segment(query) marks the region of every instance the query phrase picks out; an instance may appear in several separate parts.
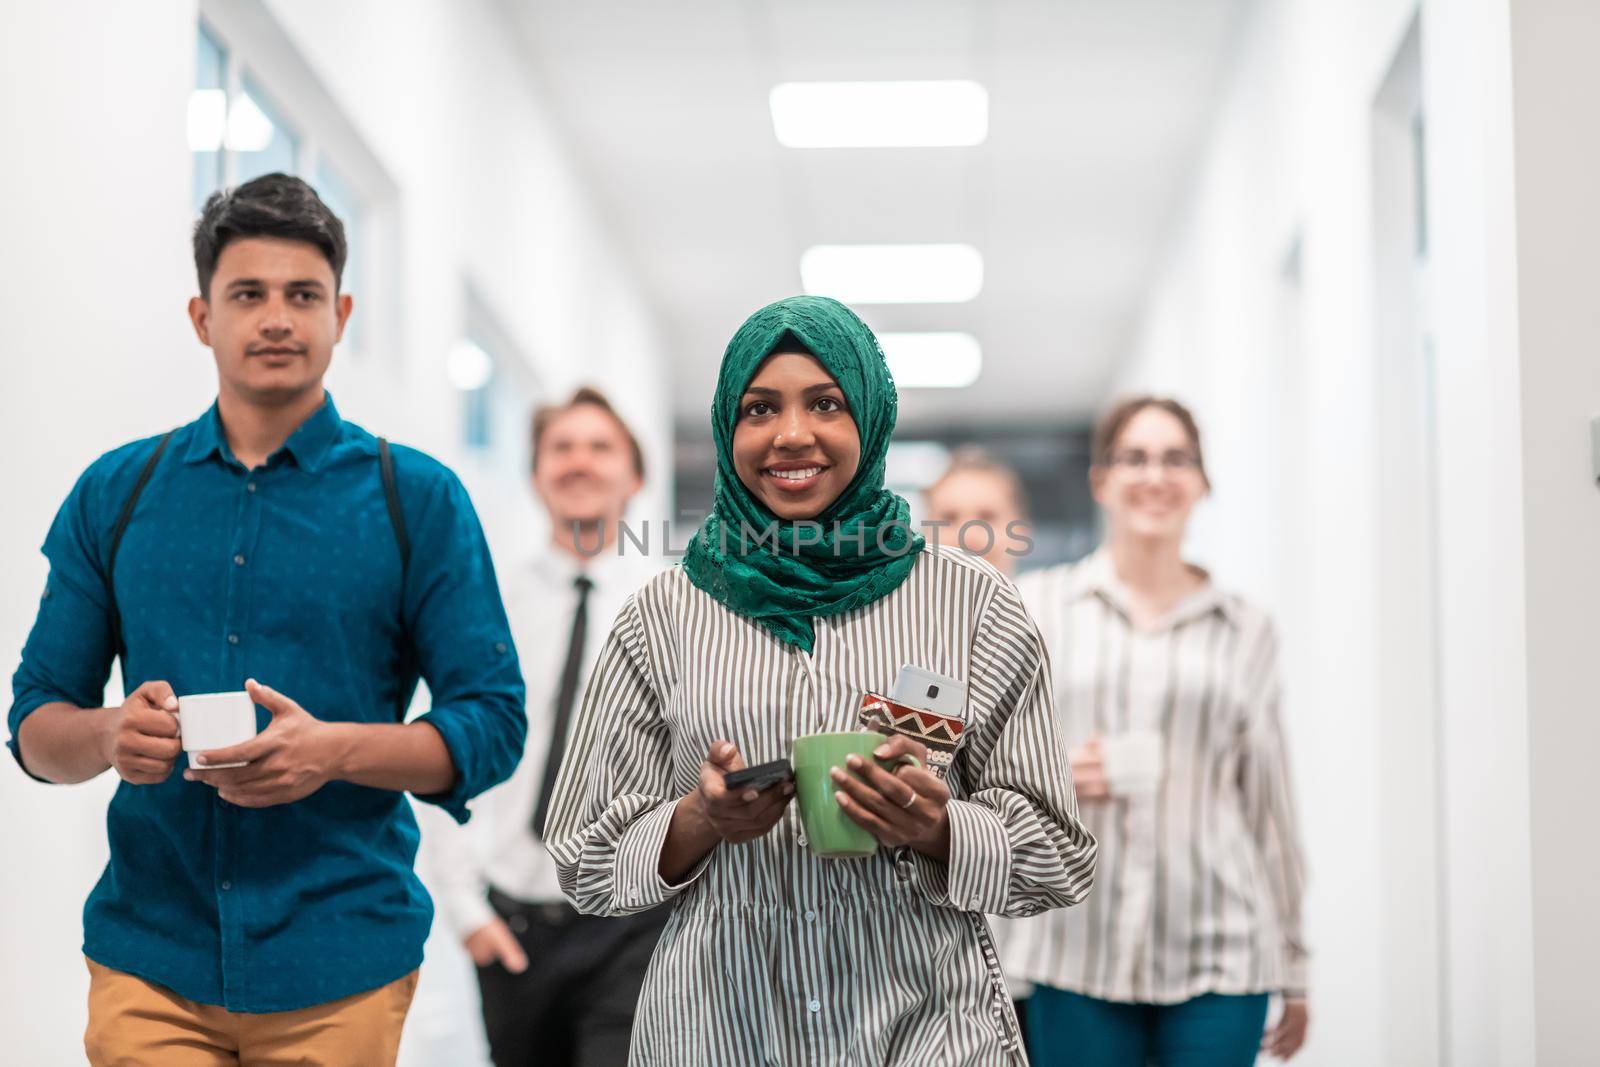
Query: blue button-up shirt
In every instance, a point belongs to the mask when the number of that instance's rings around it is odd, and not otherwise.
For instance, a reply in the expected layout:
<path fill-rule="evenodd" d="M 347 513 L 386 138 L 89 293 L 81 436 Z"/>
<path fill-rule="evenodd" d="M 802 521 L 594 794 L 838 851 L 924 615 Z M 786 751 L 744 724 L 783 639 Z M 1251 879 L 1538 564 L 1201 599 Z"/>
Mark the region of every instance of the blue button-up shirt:
<path fill-rule="evenodd" d="M 509 776 L 524 747 L 523 684 L 485 540 L 465 490 L 449 469 L 412 448 L 393 447 L 398 491 L 412 552 L 404 573 L 381 482 L 375 437 L 340 418 L 330 398 L 263 466 L 248 471 L 229 451 L 216 408 L 176 432 L 141 496 L 116 558 L 113 581 L 124 633 L 126 689 L 165 679 L 178 695 L 238 690 L 253 676 L 325 720 L 394 724 L 403 717 L 421 673 L 433 708 L 422 718 L 443 736 L 459 776 L 447 794 L 424 797 L 465 822 L 468 799 Z M 119 784 L 108 811 L 109 864 L 85 906 L 85 954 L 103 965 L 145 978 L 198 1002 L 254 1013 L 304 1008 L 382 986 L 419 966 L 433 904 L 412 868 L 419 830 L 404 794 L 335 781 L 299 802 L 257 810 L 229 805 L 208 785 L 182 779 L 183 759 L 162 784 Z M 87 469 L 63 505 L 46 538 L 49 580 L 13 683 L 9 746 L 21 761 L 16 735 L 23 718 L 46 702 L 100 706 L 115 651 L 106 575 L 109 534 L 157 438 L 110 451 Z"/>

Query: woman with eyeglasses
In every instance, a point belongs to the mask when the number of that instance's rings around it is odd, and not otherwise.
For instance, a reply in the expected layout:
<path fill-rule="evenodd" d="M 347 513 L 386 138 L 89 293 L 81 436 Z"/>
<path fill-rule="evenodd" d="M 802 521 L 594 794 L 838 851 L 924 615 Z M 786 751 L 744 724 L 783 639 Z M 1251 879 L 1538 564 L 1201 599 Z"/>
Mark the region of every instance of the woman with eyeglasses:
<path fill-rule="evenodd" d="M 1183 559 L 1183 541 L 1192 510 L 1209 492 L 1198 428 L 1188 409 L 1174 400 L 1145 396 L 1124 401 L 1107 414 L 1094 433 L 1090 485 L 1105 517 L 1105 543 L 1083 562 L 1024 574 L 1018 586 L 1044 634 L 1054 671 L 1055 703 L 1086 825 L 1101 845 L 1095 890 L 1084 905 L 1008 924 L 1002 953 L 1008 975 L 1036 984 L 1027 1012 L 1028 1045 L 1036 1063 L 1092 1067 L 1248 1067 L 1261 1050 L 1287 1060 L 1302 1046 L 1307 1028 L 1306 951 L 1300 925 L 1303 870 L 1279 711 L 1278 637 L 1264 611 L 1217 588 L 1204 570 Z M 1268 1030 L 1269 994 L 1282 994 L 1285 1010 Z"/>

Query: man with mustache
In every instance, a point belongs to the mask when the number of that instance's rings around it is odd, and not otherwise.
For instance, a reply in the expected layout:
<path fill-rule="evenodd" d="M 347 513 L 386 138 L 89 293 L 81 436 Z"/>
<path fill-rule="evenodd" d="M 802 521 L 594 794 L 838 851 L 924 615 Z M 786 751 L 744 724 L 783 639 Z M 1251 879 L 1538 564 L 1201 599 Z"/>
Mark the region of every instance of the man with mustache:
<path fill-rule="evenodd" d="M 630 500 L 643 485 L 644 461 L 637 439 L 600 391 L 582 387 L 566 403 L 538 409 L 531 427 L 532 487 L 550 519 L 550 543 L 503 574 L 505 600 L 528 683 L 528 739 L 522 762 L 509 780 L 473 803 L 477 818 L 469 828 L 428 835 L 423 853 L 444 910 L 477 965 L 484 1020 L 493 1060 L 500 1067 L 536 1063 L 559 1067 L 606 1067 L 627 1062 L 634 1010 L 647 966 L 669 909 L 620 918 L 583 916 L 564 900 L 542 830 L 561 759 L 590 672 L 623 602 L 660 568 L 632 540 L 618 542 L 619 526 Z"/>
<path fill-rule="evenodd" d="M 13 684 L 9 747 L 27 772 L 44 782 L 84 782 L 113 767 L 121 779 L 108 811 L 109 865 L 84 908 L 84 950 L 90 975 L 86 1053 L 91 1064 L 197 1065 L 280 1062 L 393 1065 L 433 908 L 412 867 L 419 834 L 406 791 L 466 820 L 468 799 L 511 774 L 524 742 L 523 688 L 515 650 L 477 517 L 457 477 L 426 454 L 387 443 L 340 417 L 322 381 L 354 303 L 339 287 L 347 249 L 342 225 L 304 181 L 274 173 L 212 196 L 192 236 L 200 291 L 187 307 L 197 336 L 215 355 L 218 400 L 194 423 L 111 451 L 90 465 L 62 506 L 44 544 L 51 575 Z M 180 759 L 180 695 L 244 690 L 257 706 L 259 734 L 242 744 Z M 121 655 L 126 700 L 101 707 L 112 661 Z M 405 722 L 418 677 L 427 682 L 432 710 Z"/>

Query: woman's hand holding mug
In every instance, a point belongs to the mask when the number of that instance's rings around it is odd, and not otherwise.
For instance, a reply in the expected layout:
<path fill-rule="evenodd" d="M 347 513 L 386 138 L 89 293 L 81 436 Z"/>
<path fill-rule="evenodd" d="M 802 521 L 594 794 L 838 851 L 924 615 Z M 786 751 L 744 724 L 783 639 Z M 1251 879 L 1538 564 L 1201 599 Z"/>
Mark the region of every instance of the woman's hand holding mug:
<path fill-rule="evenodd" d="M 908 845 L 929 857 L 947 861 L 949 853 L 949 827 L 947 809 L 951 796 L 948 787 L 926 767 L 927 751 L 924 745 L 898 734 L 874 750 L 874 756 L 887 763 L 913 756 L 918 763 L 905 762 L 891 770 L 853 754 L 846 759 L 848 771 L 840 767 L 832 771 L 833 782 L 839 787 L 836 798 L 843 813 L 872 834 L 884 846 Z"/>

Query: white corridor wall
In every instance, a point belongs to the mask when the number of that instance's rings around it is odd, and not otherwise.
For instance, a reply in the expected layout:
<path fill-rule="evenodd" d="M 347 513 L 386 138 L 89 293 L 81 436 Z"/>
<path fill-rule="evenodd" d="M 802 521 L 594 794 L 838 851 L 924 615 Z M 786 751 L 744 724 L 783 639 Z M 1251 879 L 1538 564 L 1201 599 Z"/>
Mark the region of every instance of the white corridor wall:
<path fill-rule="evenodd" d="M 1533 1064 L 1534 1056 L 1523 560 L 1511 167 L 1511 102 L 1506 0 L 1262 1 L 1252 16 L 1189 199 L 1113 391 L 1169 391 L 1193 403 L 1207 438 L 1216 492 L 1198 523 L 1190 548 L 1225 583 L 1272 606 L 1285 629 L 1289 731 L 1310 868 L 1308 932 L 1312 948 L 1312 1034 L 1305 1064 Z M 1433 326 L 1434 476 L 1395 489 L 1379 390 L 1389 388 L 1376 318 L 1382 242 L 1376 242 L 1374 138 L 1375 105 L 1415 19 L 1419 23 L 1429 259 L 1421 300 Z M 1386 707 L 1379 640 L 1393 613 L 1436 590 L 1436 661 L 1414 669 L 1437 672 L 1440 736 L 1430 741 L 1432 709 Z M 1434 579 L 1384 571 L 1394 515 L 1380 504 L 1431 493 Z"/>

